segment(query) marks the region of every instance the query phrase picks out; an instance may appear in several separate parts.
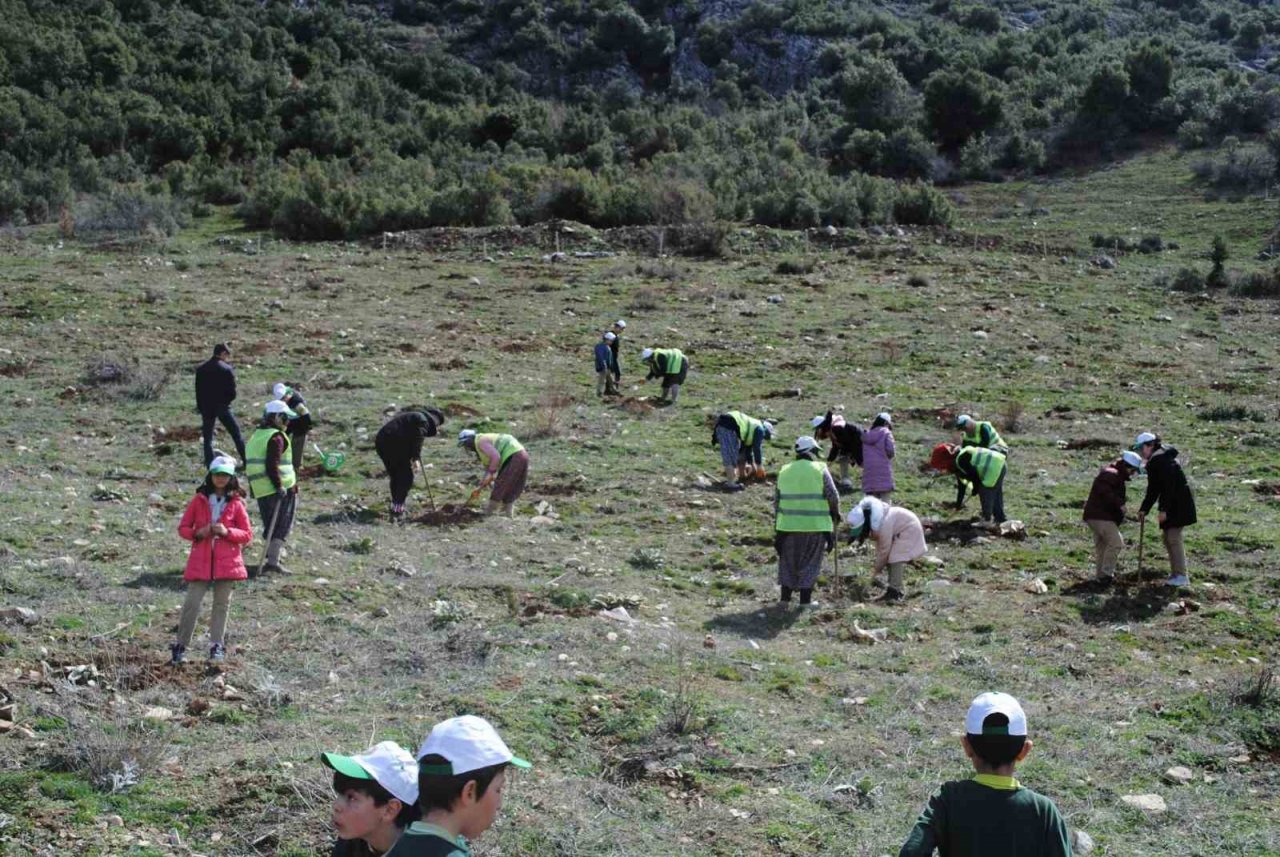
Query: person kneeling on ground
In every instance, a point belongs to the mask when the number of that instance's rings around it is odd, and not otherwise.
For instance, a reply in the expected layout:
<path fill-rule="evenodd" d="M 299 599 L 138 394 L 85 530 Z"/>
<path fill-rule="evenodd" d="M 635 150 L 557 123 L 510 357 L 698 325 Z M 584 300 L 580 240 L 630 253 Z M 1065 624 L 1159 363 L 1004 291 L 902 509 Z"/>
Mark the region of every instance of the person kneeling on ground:
<path fill-rule="evenodd" d="M 1178 449 L 1164 445 L 1158 436 L 1149 432 L 1142 432 L 1137 436 L 1133 448 L 1144 460 L 1148 478 L 1147 491 L 1139 509 L 1139 521 L 1143 521 L 1153 506 L 1159 504 L 1158 521 L 1170 563 L 1171 575 L 1165 583 L 1170 586 L 1184 587 L 1189 585 L 1182 529 L 1197 522 L 1197 510 L 1190 486 L 1183 470 L 1177 459 Z"/>
<path fill-rule="evenodd" d="M 433 407 L 404 409 L 384 424 L 375 435 L 375 448 L 386 469 L 390 484 L 391 505 L 390 514 L 393 520 L 398 519 L 404 514 L 407 497 L 414 480 L 413 465 L 416 460 L 420 463 L 423 438 L 436 436 L 445 419 L 443 412 Z M 423 480 L 428 476 L 423 472 Z"/>
<path fill-rule="evenodd" d="M 642 383 L 657 378 L 662 378 L 662 401 L 676 404 L 681 387 L 687 378 L 687 374 L 690 367 L 687 357 L 678 349 L 660 349 L 644 348 L 641 354 L 641 360 L 649 365 L 649 371 Z"/>
<path fill-rule="evenodd" d="M 719 447 L 725 474 L 724 489 L 730 491 L 743 490 L 741 481 L 751 477 L 762 479 L 766 476 L 763 465 L 763 442 L 773 436 L 774 427 L 771 422 L 754 419 L 738 411 L 730 411 L 719 416 L 713 430 L 711 445 Z"/>
<path fill-rule="evenodd" d="M 413 755 L 392 741 L 384 741 L 356 756 L 346 756 L 333 753 L 321 753 L 322 763 L 334 771 L 332 786 L 336 797 L 332 807 L 332 821 L 338 838 L 332 852 L 332 857 L 376 857 L 393 852 L 405 829 L 420 817 L 418 802 L 418 765 Z"/>
<path fill-rule="evenodd" d="M 1095 546 L 1096 568 L 1096 579 L 1103 583 L 1110 583 L 1115 577 L 1118 557 L 1125 544 L 1119 528 L 1125 517 L 1126 484 L 1142 467 L 1142 458 L 1134 451 L 1125 451 L 1121 457 L 1101 469 L 1095 477 L 1083 511 L 1083 519 L 1093 533 Z"/>
<path fill-rule="evenodd" d="M 817 459 L 822 451 L 816 440 L 808 436 L 800 436 L 795 443 L 796 460 L 783 467 L 778 474 L 774 503 L 775 523 L 775 549 L 778 555 L 778 580 L 780 588 L 780 604 L 790 604 L 792 591 L 799 590 L 801 607 L 814 607 L 812 591 L 820 573 L 824 555 L 835 547 L 835 529 L 840 519 L 839 493 L 826 466 Z"/>
<path fill-rule="evenodd" d="M 1067 826 L 1054 803 L 1048 798 L 1022 786 L 1014 776 L 1017 764 L 1025 760 L 1034 745 L 1027 737 L 1026 717 L 1018 701 L 1008 694 L 987 692 L 976 698 L 967 712 L 961 746 L 975 768 L 974 778 L 947 782 L 931 797 L 899 853 L 899 857 L 929 857 L 936 851 L 948 857 L 1070 857 L 1072 851 Z"/>
<path fill-rule="evenodd" d="M 888 584 L 881 601 L 898 601 L 904 597 L 904 567 L 928 552 L 923 527 L 917 515 L 902 506 L 892 506 L 875 497 L 867 496 L 851 510 L 847 518 L 853 536 L 860 545 L 869 535 L 874 538 L 876 550 L 873 577 L 878 577 L 888 570 Z"/>
<path fill-rule="evenodd" d="M 423 819 L 410 825 L 389 857 L 470 857 L 469 840 L 476 838 L 492 825 L 502 807 L 508 767 L 531 768 L 528 762 L 513 755 L 491 724 L 473 714 L 442 721 L 434 727 L 418 751 L 419 804 Z"/>
<path fill-rule="evenodd" d="M 840 475 L 838 486 L 841 493 L 853 493 L 855 487 L 849 475 L 849 467 L 851 463 L 859 467 L 863 466 L 862 428 L 854 423 L 845 422 L 844 417 L 828 410 L 824 416 L 813 417 L 811 423 L 815 431 L 814 438 L 820 441 L 830 438 L 832 444 L 826 463 L 838 462 Z"/>
<path fill-rule="evenodd" d="M 489 485 L 494 485 L 486 509 L 486 514 L 493 514 L 501 504 L 503 516 L 514 517 L 514 504 L 526 487 L 529 469 L 529 453 L 512 435 L 494 433 L 478 434 L 473 430 L 468 429 L 459 432 L 458 445 L 476 454 L 480 462 L 486 466 L 486 473 L 472 495 L 473 500 Z"/>

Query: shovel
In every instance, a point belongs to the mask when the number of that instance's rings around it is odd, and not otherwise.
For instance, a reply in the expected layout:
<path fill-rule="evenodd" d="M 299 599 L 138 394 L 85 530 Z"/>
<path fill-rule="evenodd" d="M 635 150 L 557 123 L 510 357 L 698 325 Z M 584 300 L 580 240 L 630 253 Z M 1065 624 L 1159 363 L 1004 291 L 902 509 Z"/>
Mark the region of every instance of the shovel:
<path fill-rule="evenodd" d="M 423 479 L 423 481 L 427 491 L 432 513 L 436 511 L 436 507 L 434 503 L 433 495 L 430 486 L 430 482 L 420 457 L 417 459 L 418 467 Z"/>

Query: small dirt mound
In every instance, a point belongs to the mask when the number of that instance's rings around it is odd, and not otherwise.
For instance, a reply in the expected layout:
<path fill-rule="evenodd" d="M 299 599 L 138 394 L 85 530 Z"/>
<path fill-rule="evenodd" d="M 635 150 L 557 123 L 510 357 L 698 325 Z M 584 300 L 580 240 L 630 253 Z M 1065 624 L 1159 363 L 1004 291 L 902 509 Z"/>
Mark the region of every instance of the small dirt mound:
<path fill-rule="evenodd" d="M 542 347 L 536 342 L 527 340 L 513 340 L 499 345 L 500 350 L 507 353 L 524 353 L 538 350 Z"/>
<path fill-rule="evenodd" d="M 297 471 L 297 476 L 302 479 L 314 479 L 324 475 L 325 473 L 322 465 L 317 464 L 303 467 Z"/>
<path fill-rule="evenodd" d="M 650 413 L 658 407 L 647 397 L 624 397 L 618 403 L 619 407 L 631 414 L 639 416 Z"/>
<path fill-rule="evenodd" d="M 1280 481 L 1260 481 L 1252 486 L 1254 492 L 1275 497 L 1280 497 Z"/>
<path fill-rule="evenodd" d="M 763 398 L 769 399 L 788 398 L 798 398 L 802 396 L 802 388 L 797 387 L 793 388 L 787 388 L 774 390 L 764 394 Z"/>
<path fill-rule="evenodd" d="M 197 440 L 202 437 L 200 428 L 193 426 L 182 426 L 175 428 L 168 429 L 161 427 L 153 428 L 152 432 L 153 442 L 158 444 L 168 442 L 184 442 Z"/>
<path fill-rule="evenodd" d="M 545 485 L 541 485 L 531 489 L 531 493 L 540 496 L 572 496 L 582 490 L 586 482 L 572 482 L 554 483 Z"/>
<path fill-rule="evenodd" d="M 461 370 L 469 368 L 470 364 L 462 358 L 455 357 L 446 361 L 433 361 L 428 363 L 428 367 L 435 371 Z"/>
<path fill-rule="evenodd" d="M 456 417 L 476 417 L 481 416 L 480 412 L 474 408 L 458 403 L 448 403 L 443 406 L 442 410 L 447 416 Z"/>
<path fill-rule="evenodd" d="M 410 522 L 431 526 L 463 526 L 477 521 L 484 518 L 483 514 L 466 506 L 454 504 L 444 504 L 433 511 L 429 511 L 415 518 L 410 519 Z"/>
<path fill-rule="evenodd" d="M 957 540 L 963 545 L 968 544 L 980 537 L 993 538 L 996 534 L 974 526 L 968 520 L 952 521 L 927 520 L 923 522 L 926 538 L 931 542 Z"/>
<path fill-rule="evenodd" d="M 1069 439 L 1062 448 L 1068 450 L 1081 450 L 1111 448 L 1112 449 L 1120 449 L 1121 443 L 1112 440 L 1100 438 Z"/>

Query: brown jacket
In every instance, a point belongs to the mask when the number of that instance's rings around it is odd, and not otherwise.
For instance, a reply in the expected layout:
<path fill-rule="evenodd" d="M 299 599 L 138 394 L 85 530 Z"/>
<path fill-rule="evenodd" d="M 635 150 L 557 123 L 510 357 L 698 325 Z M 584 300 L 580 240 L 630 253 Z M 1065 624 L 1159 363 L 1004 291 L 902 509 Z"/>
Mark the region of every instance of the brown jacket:
<path fill-rule="evenodd" d="M 1083 513 L 1083 520 L 1105 520 L 1119 524 L 1123 522 L 1123 514 L 1122 510 L 1126 500 L 1126 483 L 1130 477 L 1127 472 L 1128 468 L 1123 466 L 1119 460 L 1102 468 L 1094 479 Z"/>

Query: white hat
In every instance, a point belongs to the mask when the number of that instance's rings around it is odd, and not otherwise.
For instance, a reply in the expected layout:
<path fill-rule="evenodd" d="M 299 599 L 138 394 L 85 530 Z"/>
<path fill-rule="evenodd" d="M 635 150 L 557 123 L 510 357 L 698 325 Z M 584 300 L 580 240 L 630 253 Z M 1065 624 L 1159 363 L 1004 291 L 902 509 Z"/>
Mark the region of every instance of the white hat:
<path fill-rule="evenodd" d="M 417 756 L 419 760 L 428 755 L 439 755 L 449 762 L 449 770 L 434 770 L 438 766 L 422 765 L 420 770 L 429 774 L 458 775 L 496 765 L 509 763 L 521 768 L 533 767 L 526 760 L 515 757 L 491 724 L 483 718 L 473 715 L 466 715 L 446 720 L 435 725 L 418 750 Z"/>
<path fill-rule="evenodd" d="M 296 418 L 297 414 L 283 401 L 279 400 L 274 400 L 267 403 L 264 408 L 264 415 L 278 414 L 280 413 L 284 414 L 291 419 Z"/>
<path fill-rule="evenodd" d="M 879 530 L 888 505 L 877 498 L 868 496 L 862 499 L 848 514 L 846 519 L 853 530 L 861 530 L 869 514 L 872 528 L 873 532 Z"/>
<path fill-rule="evenodd" d="M 774 422 L 767 420 L 763 420 L 762 424 L 766 438 L 772 438 L 775 430 Z"/>
<path fill-rule="evenodd" d="M 820 450 L 820 446 L 816 439 L 810 436 L 799 436 L 794 444 L 794 448 L 797 453 L 804 453 Z"/>
<path fill-rule="evenodd" d="M 273 387 L 272 394 L 277 399 L 283 400 L 289 391 L 289 387 L 282 382 L 277 382 Z"/>
<path fill-rule="evenodd" d="M 998 692 L 985 692 L 973 700 L 965 718 L 965 732 L 970 735 L 994 735 L 1027 736 L 1026 716 L 1017 700 L 1009 694 Z M 1008 726 L 984 726 L 986 720 L 991 714 L 1004 714 L 1008 720 Z"/>
<path fill-rule="evenodd" d="M 641 353 L 641 360 L 647 360 L 653 356 L 653 348 L 644 348 Z"/>
<path fill-rule="evenodd" d="M 960 414 L 955 421 L 955 426 L 960 427 L 974 421 L 973 418 L 967 414 Z"/>
<path fill-rule="evenodd" d="M 419 790 L 418 785 L 418 767 L 416 759 L 406 750 L 393 741 L 383 741 L 357 756 L 345 756 L 333 753 L 321 753 L 321 759 L 324 764 L 337 772 L 354 779 L 371 779 L 404 804 L 411 805 L 417 802 Z"/>
<path fill-rule="evenodd" d="M 1127 450 L 1123 452 L 1121 457 L 1124 462 L 1135 469 L 1140 470 L 1143 468 L 1143 462 L 1140 456 L 1135 451 Z"/>
<path fill-rule="evenodd" d="M 208 467 L 208 473 L 221 473 L 235 476 L 236 470 L 236 460 L 228 456 L 218 456 L 211 461 Z"/>
<path fill-rule="evenodd" d="M 621 329 L 625 329 L 627 327 L 627 323 L 623 320 L 620 319 L 614 323 L 614 327 L 615 326 Z"/>
<path fill-rule="evenodd" d="M 892 425 L 892 418 L 889 412 L 881 412 L 876 415 L 876 419 Z"/>
<path fill-rule="evenodd" d="M 811 422 L 811 426 L 815 429 L 819 427 L 824 423 L 826 419 L 825 415 L 819 415 L 812 418 Z"/>
<path fill-rule="evenodd" d="M 617 337 L 614 333 L 610 332 L 605 332 L 603 335 L 603 339 L 610 342 L 615 341 Z"/>
<path fill-rule="evenodd" d="M 1136 450 L 1145 444 L 1153 442 L 1158 439 L 1154 433 L 1144 431 L 1138 434 L 1132 447 L 1132 449 Z"/>
<path fill-rule="evenodd" d="M 469 440 L 476 436 L 476 431 L 469 429 L 465 429 L 459 432 L 457 444 L 460 446 L 464 445 Z"/>

